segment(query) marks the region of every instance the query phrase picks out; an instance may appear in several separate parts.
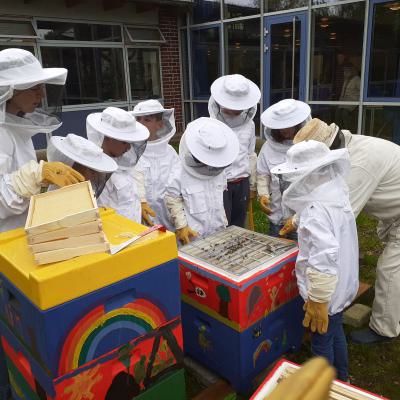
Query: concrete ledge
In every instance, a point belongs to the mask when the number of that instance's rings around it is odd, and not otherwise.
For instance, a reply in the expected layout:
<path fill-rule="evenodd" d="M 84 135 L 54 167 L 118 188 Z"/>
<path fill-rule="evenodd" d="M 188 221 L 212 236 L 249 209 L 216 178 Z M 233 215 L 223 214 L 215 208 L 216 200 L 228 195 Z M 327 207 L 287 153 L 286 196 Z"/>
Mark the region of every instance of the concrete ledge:
<path fill-rule="evenodd" d="M 207 387 L 212 385 L 216 383 L 217 381 L 221 380 L 219 376 L 209 370 L 199 363 L 193 359 L 185 355 L 184 360 L 184 365 L 201 384 Z"/>
<path fill-rule="evenodd" d="M 357 304 L 359 303 L 353 305 L 344 312 L 343 316 L 343 320 L 344 324 L 357 328 L 359 328 L 367 324 L 369 320 L 371 313 L 371 308 L 363 304 Z"/>

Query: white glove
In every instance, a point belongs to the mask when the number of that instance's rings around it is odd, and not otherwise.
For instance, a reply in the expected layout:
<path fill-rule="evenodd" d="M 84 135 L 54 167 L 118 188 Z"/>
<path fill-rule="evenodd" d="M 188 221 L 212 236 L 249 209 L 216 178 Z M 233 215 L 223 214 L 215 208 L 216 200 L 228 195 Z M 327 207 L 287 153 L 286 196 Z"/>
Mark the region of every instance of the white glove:
<path fill-rule="evenodd" d="M 270 176 L 266 174 L 262 174 L 258 172 L 257 173 L 257 189 L 258 195 L 259 197 L 264 196 L 268 196 L 269 198 L 270 193 L 269 186 L 270 180 Z"/>
<path fill-rule="evenodd" d="M 321 303 L 329 303 L 334 292 L 337 284 L 338 279 L 337 275 L 334 275 L 323 273 L 314 268 L 310 267 L 306 269 L 306 274 L 309 282 L 308 293 L 308 297 L 310 301 Z"/>
<path fill-rule="evenodd" d="M 250 171 L 249 181 L 250 187 L 250 191 L 256 191 L 257 187 L 257 171 L 256 173 L 257 167 L 257 155 L 254 151 L 249 157 Z"/>

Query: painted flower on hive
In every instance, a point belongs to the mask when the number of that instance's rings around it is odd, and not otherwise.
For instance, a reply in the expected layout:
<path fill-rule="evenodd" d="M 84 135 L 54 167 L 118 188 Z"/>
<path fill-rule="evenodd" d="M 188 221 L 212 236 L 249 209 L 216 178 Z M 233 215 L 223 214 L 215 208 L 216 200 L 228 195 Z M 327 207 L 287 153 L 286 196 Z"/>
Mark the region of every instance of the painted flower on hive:
<path fill-rule="evenodd" d="M 93 368 L 83 372 L 76 376 L 72 384 L 65 388 L 64 394 L 70 394 L 69 400 L 95 400 L 94 394 L 91 391 L 93 386 L 97 383 L 102 380 L 102 374 L 98 374 L 100 363 L 97 366 Z"/>

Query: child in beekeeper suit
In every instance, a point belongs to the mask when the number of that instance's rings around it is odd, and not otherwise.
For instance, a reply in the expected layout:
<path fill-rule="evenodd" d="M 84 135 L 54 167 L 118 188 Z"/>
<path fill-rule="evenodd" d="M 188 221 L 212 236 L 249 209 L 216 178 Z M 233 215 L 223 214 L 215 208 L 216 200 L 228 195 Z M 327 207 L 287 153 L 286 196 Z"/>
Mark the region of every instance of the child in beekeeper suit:
<path fill-rule="evenodd" d="M 132 114 L 136 120 L 148 128 L 150 134 L 146 149 L 135 168 L 135 174 L 137 181 L 142 204 L 142 220 L 149 225 L 158 224 L 162 224 L 169 230 L 174 231 L 174 227 L 169 218 L 164 201 L 165 190 L 169 179 L 174 170 L 179 167 L 180 163 L 178 154 L 169 142 L 176 132 L 174 114 L 174 109 L 165 109 L 158 100 L 149 100 L 138 103 L 134 108 Z"/>
<path fill-rule="evenodd" d="M 260 151 L 257 161 L 257 188 L 261 210 L 268 216 L 269 222 L 269 235 L 278 237 L 280 232 L 283 227 L 286 220 L 292 216 L 281 206 L 282 194 L 286 187 L 286 183 L 276 175 L 271 174 L 271 169 L 277 165 L 283 163 L 286 158 L 286 153 L 293 144 L 293 139 L 295 135 L 306 123 L 311 117 L 311 108 L 304 102 L 292 99 L 286 99 L 276 103 L 265 110 L 261 116 L 261 121 L 265 128 L 265 133 L 266 141 Z M 297 235 L 293 233 L 288 237 L 297 241 Z"/>
<path fill-rule="evenodd" d="M 209 115 L 229 126 L 237 136 L 240 145 L 238 156 L 226 170 L 227 182 L 227 189 L 224 193 L 224 204 L 229 225 L 245 226 L 246 213 L 250 199 L 256 196 L 256 168 L 257 156 L 255 152 L 256 139 L 255 134 L 255 125 L 253 121 L 257 111 L 257 105 L 261 96 L 261 92 L 255 83 L 240 74 L 233 74 L 220 77 L 214 81 L 210 88 L 211 94 L 208 105 Z"/>
<path fill-rule="evenodd" d="M 88 139 L 103 149 L 104 153 L 113 158 L 118 165 L 118 170 L 111 175 L 98 199 L 98 205 L 115 208 L 116 212 L 136 222 L 141 223 L 141 205 L 139 192 L 134 175 L 134 168 L 140 158 L 145 150 L 149 133 L 148 129 L 144 126 L 136 121 L 134 117 L 124 110 L 116 107 L 109 107 L 101 112 L 89 114 L 86 121 L 86 126 Z"/>
<path fill-rule="evenodd" d="M 165 203 L 172 222 L 175 226 L 177 239 L 183 244 L 187 244 L 196 237 L 204 237 L 228 226 L 223 201 L 223 193 L 227 186 L 227 180 L 224 171 L 236 158 L 239 152 L 239 142 L 234 132 L 226 125 L 215 119 L 202 117 L 188 124 L 180 142 L 179 155 L 181 162 L 180 168 L 172 175 L 167 187 L 165 197 Z"/>
<path fill-rule="evenodd" d="M 347 345 L 343 327 L 343 311 L 354 299 L 358 289 L 358 244 L 356 224 L 349 200 L 345 178 L 350 168 L 349 155 L 346 149 L 330 150 L 324 143 L 310 140 L 299 143 L 291 147 L 287 153 L 287 161 L 273 168 L 271 172 L 290 182 L 289 186 L 283 194 L 283 204 L 297 213 L 299 222 L 298 229 L 299 252 L 296 263 L 296 275 L 300 293 L 305 302 L 304 306 L 305 314 L 303 325 L 311 328 L 312 334 L 311 346 L 313 354 L 323 356 L 336 368 L 339 380 L 348 381 L 348 362 Z"/>

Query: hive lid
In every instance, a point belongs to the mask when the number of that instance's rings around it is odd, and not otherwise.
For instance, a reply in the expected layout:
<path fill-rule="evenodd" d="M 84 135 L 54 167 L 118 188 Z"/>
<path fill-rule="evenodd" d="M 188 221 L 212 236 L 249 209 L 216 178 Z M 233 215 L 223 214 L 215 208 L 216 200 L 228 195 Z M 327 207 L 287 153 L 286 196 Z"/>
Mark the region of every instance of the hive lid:
<path fill-rule="evenodd" d="M 5 276 L 36 305 L 41 309 L 45 310 L 124 279 L 169 261 L 177 257 L 177 251 L 175 235 L 169 232 L 163 233 L 155 232 L 131 246 L 112 256 L 106 253 L 85 255 L 65 261 L 41 266 L 36 265 L 32 254 L 28 247 L 27 238 L 25 231 L 21 228 L 0 234 L 0 273 Z M 126 233 L 134 235 L 147 229 L 146 227 L 125 218 L 108 209 L 100 212 L 104 233 L 111 244 L 119 244 L 127 239 Z"/>
<path fill-rule="evenodd" d="M 230 226 L 207 237 L 193 242 L 180 248 L 179 257 L 182 259 L 204 268 L 211 272 L 218 274 L 235 283 L 240 283 L 271 267 L 281 260 L 289 256 L 293 256 L 298 250 L 296 243 L 290 240 L 272 237 L 251 231 L 235 226 Z"/>

